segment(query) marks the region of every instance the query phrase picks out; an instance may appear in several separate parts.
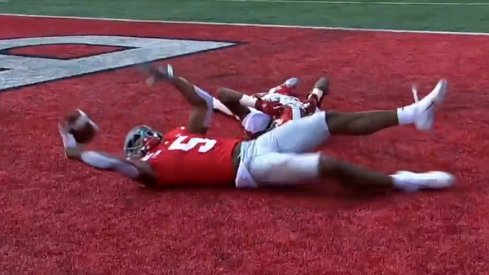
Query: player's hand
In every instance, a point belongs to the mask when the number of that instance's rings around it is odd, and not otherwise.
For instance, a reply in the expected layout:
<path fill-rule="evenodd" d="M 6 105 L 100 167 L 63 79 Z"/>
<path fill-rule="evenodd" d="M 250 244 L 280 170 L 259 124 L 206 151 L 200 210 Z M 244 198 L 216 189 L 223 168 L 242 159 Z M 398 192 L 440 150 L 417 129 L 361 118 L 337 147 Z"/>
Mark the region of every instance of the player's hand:
<path fill-rule="evenodd" d="M 279 117 L 284 109 L 284 105 L 278 102 L 259 99 L 258 99 L 255 105 L 255 108 L 260 111 L 265 113 L 273 117 Z"/>
<path fill-rule="evenodd" d="M 155 82 L 159 80 L 167 80 L 173 77 L 173 67 L 169 64 L 168 63 L 166 67 L 160 66 L 156 66 L 149 63 L 145 63 L 140 66 L 141 69 L 149 75 L 150 76 L 146 79 L 146 83 L 149 87 L 150 86 L 154 85 Z"/>
<path fill-rule="evenodd" d="M 79 159 L 81 156 L 82 151 L 83 153 L 83 144 L 80 144 L 75 141 L 75 139 L 72 134 L 69 133 L 67 123 L 65 122 L 63 123 L 59 123 L 58 126 L 59 133 L 61 137 L 63 145 L 65 156 L 70 159 Z"/>

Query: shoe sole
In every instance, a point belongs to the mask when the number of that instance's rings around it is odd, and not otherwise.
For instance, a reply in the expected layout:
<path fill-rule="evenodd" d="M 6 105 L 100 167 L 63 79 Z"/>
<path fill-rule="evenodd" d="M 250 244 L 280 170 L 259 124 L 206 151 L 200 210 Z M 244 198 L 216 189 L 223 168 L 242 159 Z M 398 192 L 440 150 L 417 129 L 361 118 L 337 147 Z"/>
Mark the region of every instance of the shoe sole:
<path fill-rule="evenodd" d="M 438 82 L 437 85 L 434 90 L 438 90 L 438 92 L 436 96 L 434 97 L 433 102 L 437 105 L 438 105 L 442 104 L 445 99 L 447 95 L 448 89 L 448 84 L 447 80 L 443 79 Z"/>
<path fill-rule="evenodd" d="M 448 84 L 447 80 L 443 79 L 442 78 L 437 84 L 431 93 L 435 92 L 436 94 L 431 101 L 433 102 L 431 103 L 427 109 L 441 105 L 445 99 L 447 95 L 448 89 Z M 428 123 L 415 123 L 417 129 L 423 131 L 428 131 L 432 129 L 434 122 L 434 118 L 431 118 L 432 121 Z M 435 110 L 432 111 L 435 112 Z"/>
<path fill-rule="evenodd" d="M 444 184 L 437 185 L 436 187 L 434 186 L 431 188 L 442 189 L 443 189 L 451 187 L 455 185 L 456 180 L 454 176 L 452 174 L 440 171 L 429 171 L 428 173 L 434 174 L 439 176 L 441 179 L 442 177 L 445 179 L 439 180 L 444 182 Z"/>

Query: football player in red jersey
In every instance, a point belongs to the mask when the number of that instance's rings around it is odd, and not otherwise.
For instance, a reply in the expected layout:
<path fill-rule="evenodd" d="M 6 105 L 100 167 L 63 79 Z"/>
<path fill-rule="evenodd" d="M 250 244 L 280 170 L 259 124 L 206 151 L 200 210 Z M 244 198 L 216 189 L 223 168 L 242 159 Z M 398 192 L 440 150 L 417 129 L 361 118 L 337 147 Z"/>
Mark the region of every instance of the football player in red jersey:
<path fill-rule="evenodd" d="M 280 85 L 262 93 L 258 93 L 251 96 L 245 94 L 228 88 L 220 88 L 218 91 L 218 96 L 214 103 L 214 109 L 218 110 L 228 115 L 236 117 L 241 123 L 247 137 L 252 139 L 262 134 L 291 120 L 295 120 L 319 112 L 323 97 L 328 93 L 329 85 L 327 78 L 322 77 L 315 83 L 314 87 L 308 95 L 306 99 L 301 100 L 294 92 L 300 81 L 298 78 L 290 78 Z"/>
<path fill-rule="evenodd" d="M 170 65 L 165 68 L 149 68 L 150 82 L 160 79 L 173 85 L 185 98 L 193 108 L 186 127 L 177 128 L 165 134 L 159 132 L 147 126 L 137 126 L 127 134 L 124 147 L 125 156 L 121 157 L 97 151 L 83 149 L 66 130 L 66 125 L 60 124 L 60 132 L 67 157 L 98 169 L 117 172 L 147 185 L 164 187 L 172 185 L 193 184 L 204 186 L 210 186 L 234 184 L 237 188 L 258 187 L 264 185 L 285 185 L 302 183 L 314 179 L 333 178 L 347 185 L 371 186 L 393 188 L 411 192 L 426 188 L 433 189 L 444 189 L 454 185 L 455 179 L 451 174 L 438 171 L 419 173 L 400 171 L 392 175 L 387 175 L 332 158 L 322 152 L 311 152 L 332 135 L 342 134 L 355 135 L 368 135 L 389 127 L 408 124 L 413 124 L 420 130 L 429 130 L 433 126 L 435 108 L 441 104 L 447 93 L 447 82 L 443 80 L 423 99 L 405 107 L 383 111 L 344 113 L 318 112 L 310 116 L 288 122 L 261 135 L 254 140 L 242 141 L 237 139 L 215 138 L 206 135 L 213 111 L 212 96 L 182 78 L 175 75 Z"/>

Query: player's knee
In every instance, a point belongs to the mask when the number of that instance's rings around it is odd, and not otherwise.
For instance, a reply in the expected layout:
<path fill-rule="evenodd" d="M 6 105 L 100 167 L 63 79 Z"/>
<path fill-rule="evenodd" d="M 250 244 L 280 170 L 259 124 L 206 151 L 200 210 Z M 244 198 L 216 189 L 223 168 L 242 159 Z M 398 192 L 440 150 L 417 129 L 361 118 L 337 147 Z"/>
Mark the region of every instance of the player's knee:
<path fill-rule="evenodd" d="M 328 111 L 325 118 L 326 122 L 327 125 L 329 130 L 332 135 L 339 134 L 341 134 L 346 123 L 346 118 L 345 114 L 340 112 L 334 111 Z"/>
<path fill-rule="evenodd" d="M 339 162 L 335 159 L 331 157 L 324 154 L 320 155 L 319 167 L 319 171 L 320 175 L 325 176 L 329 176 L 337 174 L 339 170 Z"/>
<path fill-rule="evenodd" d="M 281 154 L 276 157 L 271 156 L 271 159 L 268 160 L 268 170 L 266 175 L 270 182 L 288 184 L 294 184 L 306 182 L 315 179 L 320 175 L 319 172 L 320 157 L 318 153 L 310 153 L 306 154 Z"/>

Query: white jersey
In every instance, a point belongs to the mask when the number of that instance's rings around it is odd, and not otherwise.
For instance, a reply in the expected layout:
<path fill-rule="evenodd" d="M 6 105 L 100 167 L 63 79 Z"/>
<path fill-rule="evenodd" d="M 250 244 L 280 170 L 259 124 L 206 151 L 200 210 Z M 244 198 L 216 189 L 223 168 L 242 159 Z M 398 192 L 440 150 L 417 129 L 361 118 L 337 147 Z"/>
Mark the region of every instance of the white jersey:
<path fill-rule="evenodd" d="M 283 124 L 288 121 L 300 119 L 305 115 L 310 115 L 311 113 L 309 102 L 304 102 L 295 96 L 289 95 L 292 88 L 283 84 L 271 89 L 267 92 L 254 94 L 254 96 L 263 100 L 277 102 L 289 108 L 284 108 L 282 115 L 274 120 L 272 117 L 267 114 L 250 107 L 250 113 L 245 116 L 241 122 L 242 126 L 250 136 L 267 131 Z M 319 112 L 318 107 L 313 112 Z"/>
<path fill-rule="evenodd" d="M 299 119 L 302 117 L 303 111 L 305 108 L 304 103 L 300 101 L 297 97 L 286 95 L 278 93 L 268 93 L 261 98 L 264 100 L 278 102 L 286 106 L 290 107 L 291 111 L 290 116 L 288 119 L 292 120 Z M 279 125 L 283 123 L 281 119 L 279 119 L 275 122 Z"/>
<path fill-rule="evenodd" d="M 264 100 L 278 102 L 284 105 L 294 108 L 304 108 L 305 106 L 303 102 L 301 101 L 296 97 L 288 95 L 286 95 L 278 93 L 268 93 L 260 97 Z"/>

